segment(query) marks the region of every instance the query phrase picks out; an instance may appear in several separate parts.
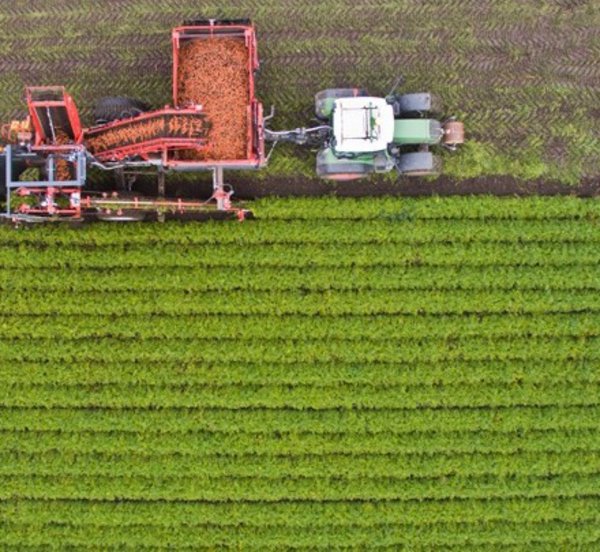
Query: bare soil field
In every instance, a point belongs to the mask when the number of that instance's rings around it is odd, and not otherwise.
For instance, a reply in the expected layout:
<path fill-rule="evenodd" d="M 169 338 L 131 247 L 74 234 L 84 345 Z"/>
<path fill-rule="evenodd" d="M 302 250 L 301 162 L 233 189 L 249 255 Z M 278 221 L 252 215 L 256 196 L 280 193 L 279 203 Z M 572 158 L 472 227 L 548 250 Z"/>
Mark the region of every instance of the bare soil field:
<path fill-rule="evenodd" d="M 313 116 L 313 93 L 328 86 L 362 85 L 375 94 L 385 94 L 398 74 L 406 76 L 405 91 L 433 90 L 442 97 L 447 111 L 465 120 L 468 142 L 459 155 L 446 157 L 445 175 L 460 180 L 496 175 L 534 181 L 545 180 L 576 186 L 583 179 L 596 179 L 600 172 L 600 140 L 598 135 L 600 74 L 600 9 L 594 1 L 566 2 L 450 0 L 446 1 L 351 2 L 344 0 L 294 2 L 290 0 L 237 2 L 230 0 L 218 3 L 183 1 L 134 0 L 70 3 L 59 0 L 20 3 L 0 1 L 3 33 L 0 42 L 0 120 L 4 120 L 23 112 L 22 92 L 26 84 L 65 84 L 74 95 L 88 122 L 96 99 L 106 95 L 130 95 L 160 107 L 171 99 L 171 62 L 170 29 L 187 19 L 202 17 L 251 17 L 257 25 L 261 63 L 257 92 L 267 108 L 274 104 L 278 112 L 272 126 L 282 129 L 310 123 Z M 276 151 L 266 172 L 243 177 L 260 183 L 271 178 L 311 178 L 314 174 L 314 155 L 289 148 Z M 482 180 L 481 188 L 494 193 L 493 181 Z M 400 181 L 398 185 L 409 190 L 414 185 Z"/>

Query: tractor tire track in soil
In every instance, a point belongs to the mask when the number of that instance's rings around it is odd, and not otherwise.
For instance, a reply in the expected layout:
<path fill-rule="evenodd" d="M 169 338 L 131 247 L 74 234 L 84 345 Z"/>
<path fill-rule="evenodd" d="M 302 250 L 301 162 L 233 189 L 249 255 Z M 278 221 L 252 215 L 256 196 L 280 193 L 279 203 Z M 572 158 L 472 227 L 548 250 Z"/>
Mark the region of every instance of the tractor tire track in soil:
<path fill-rule="evenodd" d="M 279 177 L 272 177 L 262 180 L 246 179 L 234 173 L 227 173 L 227 181 L 235 190 L 235 198 L 242 200 L 251 200 L 270 196 L 285 197 L 316 197 L 328 195 L 334 195 L 342 197 L 378 197 L 382 196 L 405 197 L 488 195 L 505 196 L 532 196 L 537 195 L 550 196 L 559 195 L 583 197 L 600 197 L 600 179 L 585 179 L 575 186 L 564 184 L 557 181 L 539 180 L 525 181 L 505 176 L 493 176 L 458 180 L 447 177 L 440 177 L 433 181 L 419 178 L 405 178 L 399 181 L 382 178 L 337 183 L 318 179 Z M 207 178 L 197 181 L 178 181 L 179 176 L 175 175 L 167 183 L 167 194 L 190 198 L 210 196 L 213 183 Z M 146 181 L 137 183 L 134 188 L 137 192 L 152 195 L 157 191 L 155 182 Z"/>
<path fill-rule="evenodd" d="M 504 176 L 485 177 L 460 180 L 445 177 L 441 177 L 433 181 L 417 178 L 406 178 L 401 181 L 391 181 L 383 178 L 370 180 L 336 183 L 314 179 L 273 179 L 260 183 L 228 178 L 236 190 L 236 197 L 243 199 L 252 199 L 270 196 L 286 197 L 335 195 L 345 197 L 393 196 L 406 197 L 472 195 L 489 194 L 501 196 L 570 195 L 581 197 L 593 197 L 600 196 L 600 181 L 596 179 L 584 179 L 577 187 L 545 180 L 524 181 Z"/>

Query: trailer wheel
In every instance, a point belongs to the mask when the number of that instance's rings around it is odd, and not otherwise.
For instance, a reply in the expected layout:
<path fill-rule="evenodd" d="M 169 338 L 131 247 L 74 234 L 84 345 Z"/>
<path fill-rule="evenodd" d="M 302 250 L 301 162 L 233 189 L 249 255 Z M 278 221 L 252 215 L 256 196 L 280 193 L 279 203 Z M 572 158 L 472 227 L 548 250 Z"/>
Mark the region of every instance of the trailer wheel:
<path fill-rule="evenodd" d="M 99 100 L 94 110 L 94 115 L 96 124 L 101 124 L 120 119 L 132 117 L 149 110 L 149 106 L 145 103 L 139 100 L 125 97 L 105 97 Z"/>
<path fill-rule="evenodd" d="M 434 176 L 439 174 L 441 170 L 441 159 L 430 152 L 414 152 L 400 155 L 398 162 L 398 168 L 403 175 L 410 176 Z"/>
<path fill-rule="evenodd" d="M 315 96 L 315 113 L 318 119 L 325 121 L 329 120 L 333 106 L 334 101 L 337 99 L 351 97 L 368 96 L 368 92 L 364 89 L 360 88 L 339 88 L 335 89 L 326 89 L 318 92 Z"/>

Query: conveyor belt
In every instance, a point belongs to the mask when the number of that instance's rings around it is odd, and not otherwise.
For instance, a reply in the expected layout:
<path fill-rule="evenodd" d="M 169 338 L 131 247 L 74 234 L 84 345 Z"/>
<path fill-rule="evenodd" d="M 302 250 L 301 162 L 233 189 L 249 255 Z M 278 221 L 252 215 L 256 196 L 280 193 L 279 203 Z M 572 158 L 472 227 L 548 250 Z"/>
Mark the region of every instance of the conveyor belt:
<path fill-rule="evenodd" d="M 84 143 L 89 151 L 96 157 L 102 159 L 119 159 L 137 154 L 142 155 L 167 149 L 183 149 L 190 148 L 199 149 L 206 145 L 210 128 L 210 124 L 204 113 L 197 110 L 175 110 L 170 109 L 146 113 L 137 117 L 114 122 L 90 129 L 85 134 Z"/>

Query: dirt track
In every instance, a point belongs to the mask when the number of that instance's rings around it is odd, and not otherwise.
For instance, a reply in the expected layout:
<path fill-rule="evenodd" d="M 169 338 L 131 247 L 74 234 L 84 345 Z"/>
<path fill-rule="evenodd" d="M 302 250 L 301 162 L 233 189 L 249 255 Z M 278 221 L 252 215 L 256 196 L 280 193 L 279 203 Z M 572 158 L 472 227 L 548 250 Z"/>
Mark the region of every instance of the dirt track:
<path fill-rule="evenodd" d="M 412 197 L 437 195 L 441 196 L 489 194 L 505 196 L 554 195 L 572 195 L 582 197 L 600 197 L 600 179 L 587 179 L 577 186 L 570 186 L 559 183 L 539 180 L 526 182 L 503 176 L 471 179 L 459 181 L 444 177 L 431 181 L 415 178 L 406 178 L 394 181 L 383 178 L 368 179 L 351 182 L 335 183 L 317 179 L 293 178 L 270 178 L 263 181 L 245 179 L 238 174 L 229 172 L 226 181 L 234 187 L 236 198 L 246 200 L 270 196 L 288 197 L 299 196 L 320 196 L 330 194 L 351 197 L 384 196 L 399 196 Z M 177 175 L 169 176 L 167 183 L 167 194 L 185 197 L 209 197 L 212 187 L 210 176 L 207 172 L 200 181 L 193 182 L 181 180 Z M 156 183 L 150 180 L 136 184 L 135 189 L 146 194 L 154 194 L 156 189 Z"/>
<path fill-rule="evenodd" d="M 322 180 L 286 179 L 273 179 L 263 183 L 247 182 L 233 178 L 228 178 L 234 187 L 238 197 L 246 199 L 271 195 L 282 196 L 309 196 L 333 193 L 340 196 L 356 197 L 371 196 L 405 196 L 409 197 L 437 195 L 443 196 L 452 195 L 491 194 L 503 196 L 522 195 L 575 195 L 583 197 L 600 196 L 600 180 L 589 179 L 574 187 L 555 182 L 541 181 L 524 182 L 508 177 L 492 177 L 471 179 L 459 181 L 443 177 L 432 181 L 410 178 L 406 178 L 396 181 L 390 181 L 385 179 L 361 180 L 352 182 L 334 183 Z"/>

